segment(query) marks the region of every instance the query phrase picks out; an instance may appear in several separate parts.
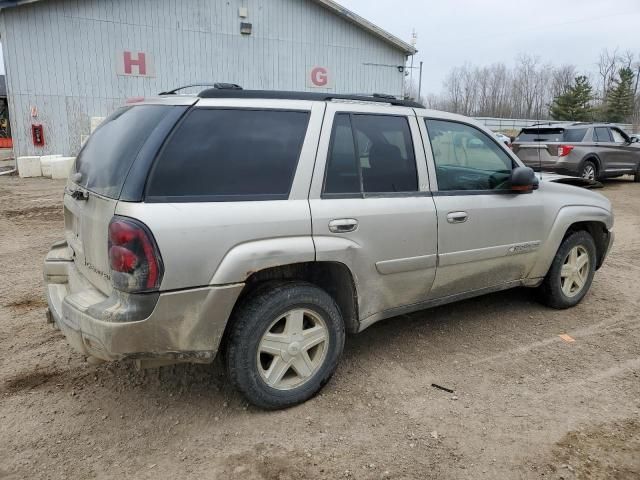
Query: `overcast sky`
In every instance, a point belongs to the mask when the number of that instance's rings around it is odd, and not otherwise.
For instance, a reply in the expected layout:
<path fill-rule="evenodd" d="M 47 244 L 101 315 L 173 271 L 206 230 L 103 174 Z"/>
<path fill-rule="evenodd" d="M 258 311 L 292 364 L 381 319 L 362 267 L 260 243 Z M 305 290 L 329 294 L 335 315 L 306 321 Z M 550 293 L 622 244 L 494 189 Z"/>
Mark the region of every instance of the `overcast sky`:
<path fill-rule="evenodd" d="M 424 60 L 423 93 L 439 93 L 445 76 L 451 68 L 468 62 L 478 65 L 488 65 L 499 61 L 511 65 L 520 52 L 540 56 L 543 61 L 555 64 L 572 63 L 585 72 L 594 70 L 600 51 L 604 48 L 635 51 L 640 57 L 640 0 L 409 0 L 338 0 L 341 4 L 404 40 L 409 42 L 413 28 L 418 34 L 417 47 L 419 51 L 415 58 L 415 64 Z M 418 74 L 414 71 L 416 84 Z"/>

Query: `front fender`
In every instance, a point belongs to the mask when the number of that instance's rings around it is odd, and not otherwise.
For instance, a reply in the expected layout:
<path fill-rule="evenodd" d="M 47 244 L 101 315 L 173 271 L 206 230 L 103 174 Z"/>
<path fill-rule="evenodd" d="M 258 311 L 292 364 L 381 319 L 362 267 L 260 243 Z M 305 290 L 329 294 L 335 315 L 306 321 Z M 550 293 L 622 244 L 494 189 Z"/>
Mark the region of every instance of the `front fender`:
<path fill-rule="evenodd" d="M 224 257 L 213 276 L 210 285 L 218 285 L 244 282 L 249 276 L 258 271 L 279 266 L 305 262 L 315 261 L 315 248 L 311 236 L 295 236 L 291 237 L 264 239 L 240 244 L 232 248 Z"/>
<path fill-rule="evenodd" d="M 613 217 L 610 211 L 596 206 L 592 206 L 574 205 L 561 208 L 556 217 L 546 241 L 542 245 L 537 260 L 529 274 L 528 278 L 532 279 L 545 277 L 548 271 L 567 231 L 574 224 L 582 222 L 597 222 L 601 223 L 608 229 L 613 228 Z"/>

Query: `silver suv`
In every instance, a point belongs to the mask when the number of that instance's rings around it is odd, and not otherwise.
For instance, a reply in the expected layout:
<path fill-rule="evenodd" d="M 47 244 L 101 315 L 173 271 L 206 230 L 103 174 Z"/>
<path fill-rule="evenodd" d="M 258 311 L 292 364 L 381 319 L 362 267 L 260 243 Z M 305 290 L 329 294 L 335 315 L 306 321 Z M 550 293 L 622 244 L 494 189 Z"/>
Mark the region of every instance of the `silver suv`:
<path fill-rule="evenodd" d="M 613 241 L 611 204 L 604 196 L 580 188 L 542 181 L 488 131 L 469 118 L 425 109 L 420 105 L 391 98 L 213 88 L 194 96 L 169 95 L 128 105 L 107 118 L 84 145 L 64 194 L 65 240 L 53 246 L 43 265 L 50 319 L 65 333 L 71 345 L 91 361 L 134 359 L 143 368 L 178 362 L 211 363 L 219 352 L 232 381 L 252 403 L 264 408 L 283 408 L 309 399 L 331 378 L 342 353 L 346 333 L 358 333 L 382 319 L 517 286 L 535 287 L 541 299 L 553 308 L 568 308 L 583 300 Z"/>
<path fill-rule="evenodd" d="M 512 146 L 513 150 L 526 165 L 538 170 L 544 170 L 594 180 L 617 177 L 627 174 L 633 175 L 636 182 L 640 182 L 640 144 L 637 138 L 628 136 L 622 129 L 614 125 L 607 124 L 574 123 L 572 124 L 543 124 L 525 128 L 519 134 Z"/>

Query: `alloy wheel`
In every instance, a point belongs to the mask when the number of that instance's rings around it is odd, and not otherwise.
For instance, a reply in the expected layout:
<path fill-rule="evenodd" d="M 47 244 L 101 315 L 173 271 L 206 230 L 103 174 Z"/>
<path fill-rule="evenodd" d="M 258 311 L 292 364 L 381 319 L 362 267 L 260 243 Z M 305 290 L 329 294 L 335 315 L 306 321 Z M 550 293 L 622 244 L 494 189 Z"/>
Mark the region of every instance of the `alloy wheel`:
<path fill-rule="evenodd" d="M 582 177 L 589 180 L 595 180 L 595 176 L 596 174 L 594 165 L 588 164 L 584 166 L 582 174 Z"/>
<path fill-rule="evenodd" d="M 298 387 L 310 380 L 323 364 L 327 354 L 329 343 L 329 332 L 325 321 L 316 313 L 310 310 L 297 308 L 289 311 L 273 321 L 262 337 L 258 345 L 257 360 L 258 370 L 264 382 L 272 388 L 279 390 L 290 390 Z"/>
<path fill-rule="evenodd" d="M 586 284 L 590 270 L 590 259 L 587 251 L 582 245 L 578 245 L 571 249 L 564 262 L 560 273 L 561 279 L 561 288 L 565 296 L 572 298 L 579 294 Z"/>

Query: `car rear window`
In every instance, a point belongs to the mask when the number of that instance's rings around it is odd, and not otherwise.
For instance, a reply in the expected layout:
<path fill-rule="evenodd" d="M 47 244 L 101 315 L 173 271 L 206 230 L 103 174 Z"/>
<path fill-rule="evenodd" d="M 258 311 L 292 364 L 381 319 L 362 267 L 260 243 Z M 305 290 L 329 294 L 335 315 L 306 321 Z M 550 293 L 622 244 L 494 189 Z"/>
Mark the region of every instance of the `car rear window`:
<path fill-rule="evenodd" d="M 150 201 L 227 201 L 288 199 L 309 119 L 309 112 L 298 111 L 222 109 L 196 108 L 188 114 L 168 140 L 156 161 L 146 191 L 146 198 Z"/>
<path fill-rule="evenodd" d="M 524 128 L 516 138 L 515 142 L 562 142 L 565 134 L 565 130 L 560 128 Z"/>
<path fill-rule="evenodd" d="M 114 199 L 118 198 L 128 173 L 140 150 L 153 131 L 172 108 L 171 106 L 153 105 L 140 105 L 121 108 L 105 119 L 90 137 L 76 159 L 75 172 L 80 174 L 80 178 L 76 180 L 79 185 L 95 193 Z"/>

